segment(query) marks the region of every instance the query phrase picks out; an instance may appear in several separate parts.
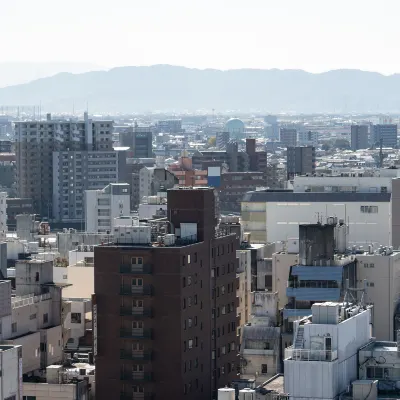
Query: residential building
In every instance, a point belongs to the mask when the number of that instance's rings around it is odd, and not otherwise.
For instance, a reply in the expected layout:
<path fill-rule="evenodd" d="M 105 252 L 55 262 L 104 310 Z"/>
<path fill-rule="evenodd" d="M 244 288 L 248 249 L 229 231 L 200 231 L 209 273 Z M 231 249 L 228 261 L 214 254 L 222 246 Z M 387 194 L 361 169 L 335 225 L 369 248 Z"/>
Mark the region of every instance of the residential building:
<path fill-rule="evenodd" d="M 267 169 L 267 151 L 257 151 L 256 145 L 257 147 L 256 139 L 246 139 L 246 152 L 249 158 L 249 171 L 256 171 L 265 173 Z"/>
<path fill-rule="evenodd" d="M 308 174 L 313 175 L 315 172 L 315 147 L 311 146 L 303 146 L 301 147 L 287 147 L 287 173 L 288 179 L 292 178 L 296 175 Z"/>
<path fill-rule="evenodd" d="M 5 237 L 6 232 L 8 231 L 7 226 L 7 193 L 5 192 L 0 192 L 0 239 Z"/>
<path fill-rule="evenodd" d="M 126 170 L 126 151 L 107 151 L 97 150 L 95 151 L 75 151 L 53 152 L 53 215 L 56 220 L 66 222 L 81 222 L 85 219 L 84 210 L 84 194 L 86 190 L 100 190 L 110 183 L 115 183 L 126 182 L 127 177 Z"/>
<path fill-rule="evenodd" d="M 152 143 L 152 130 L 148 127 L 141 127 L 135 126 L 133 130 L 133 158 L 153 158 Z"/>
<path fill-rule="evenodd" d="M 16 216 L 23 214 L 29 214 L 29 215 L 33 214 L 33 206 L 32 199 L 28 198 L 14 198 L 6 197 L 7 211 L 7 226 L 16 227 Z"/>
<path fill-rule="evenodd" d="M 371 308 L 355 306 L 346 308 L 346 306 L 338 303 L 315 303 L 312 307 L 312 316 L 306 317 L 295 322 L 293 341 L 294 345 L 285 350 L 284 369 L 284 391 L 291 400 L 302 399 L 318 399 L 325 400 L 336 399 L 342 393 L 346 392 L 350 383 L 358 378 L 358 350 L 369 343 L 371 339 Z"/>
<path fill-rule="evenodd" d="M 240 243 L 235 234 L 229 234 L 216 230 L 215 199 L 214 191 L 208 188 L 190 189 L 168 189 L 168 220 L 114 228 L 114 244 L 95 246 L 95 276 L 94 319 L 96 323 L 94 334 L 96 365 L 96 399 L 100 400 L 113 398 L 140 399 L 145 397 L 176 399 L 209 399 L 216 396 L 218 387 L 228 385 L 235 378 L 238 365 L 237 352 L 236 276 L 237 266 L 236 251 Z"/>
<path fill-rule="evenodd" d="M 230 140 L 230 133 L 225 131 L 221 131 L 223 132 L 217 132 L 216 137 L 216 146 L 218 150 L 226 151 L 226 147 Z"/>
<path fill-rule="evenodd" d="M 276 116 L 269 115 L 264 117 L 264 127 L 267 138 L 274 141 L 279 140 L 279 124 Z"/>
<path fill-rule="evenodd" d="M 61 182 L 69 185 L 68 176 L 72 180 L 78 172 L 71 173 L 71 166 L 69 160 L 63 158 L 58 160 L 61 165 L 54 165 L 53 152 L 65 152 L 70 157 L 74 151 L 94 152 L 98 151 L 107 152 L 112 152 L 112 139 L 113 121 L 90 120 L 86 112 L 83 120 L 52 120 L 49 113 L 45 121 L 29 121 L 15 122 L 15 144 L 17 163 L 16 179 L 19 198 L 32 198 L 35 213 L 52 218 L 53 204 L 53 185 L 57 184 L 52 179 L 57 179 L 57 175 L 63 172 L 62 166 L 66 168 L 67 177 Z M 62 190 L 62 185 L 56 189 Z M 111 183 L 107 180 L 106 184 Z"/>
<path fill-rule="evenodd" d="M 373 130 L 372 135 L 373 141 L 372 145 L 379 147 L 382 140 L 383 147 L 387 147 L 396 148 L 398 143 L 397 138 L 397 124 L 379 124 L 372 126 Z"/>
<path fill-rule="evenodd" d="M 0 346 L 0 363 L 2 371 L 0 378 L 0 398 L 6 400 L 22 399 L 24 394 L 22 388 L 22 378 L 23 380 L 21 365 L 22 367 L 22 346 L 18 345 L 4 344 Z"/>
<path fill-rule="evenodd" d="M 280 128 L 280 141 L 284 147 L 296 147 L 297 143 L 297 130 L 294 128 Z"/>
<path fill-rule="evenodd" d="M 297 142 L 298 146 L 308 146 L 317 147 L 318 145 L 318 132 L 306 130 L 299 130 L 297 134 Z"/>
<path fill-rule="evenodd" d="M 351 149 L 354 151 L 361 149 L 365 149 L 369 148 L 369 138 L 368 125 L 352 125 L 351 128 Z"/>
<path fill-rule="evenodd" d="M 180 119 L 166 119 L 164 120 L 159 120 L 156 125 L 156 130 L 160 133 L 171 133 L 169 134 L 176 133 L 182 133 L 182 120 Z"/>
<path fill-rule="evenodd" d="M 114 219 L 121 216 L 130 214 L 130 205 L 129 184 L 125 183 L 111 183 L 101 190 L 89 190 L 85 191 L 85 223 L 86 231 L 92 233 L 110 233 L 114 227 Z"/>
<path fill-rule="evenodd" d="M 217 189 L 219 194 L 220 207 L 222 212 L 240 212 L 241 202 L 244 196 L 247 192 L 264 186 L 265 182 L 265 174 L 262 172 L 228 172 L 220 174 L 220 185 Z"/>

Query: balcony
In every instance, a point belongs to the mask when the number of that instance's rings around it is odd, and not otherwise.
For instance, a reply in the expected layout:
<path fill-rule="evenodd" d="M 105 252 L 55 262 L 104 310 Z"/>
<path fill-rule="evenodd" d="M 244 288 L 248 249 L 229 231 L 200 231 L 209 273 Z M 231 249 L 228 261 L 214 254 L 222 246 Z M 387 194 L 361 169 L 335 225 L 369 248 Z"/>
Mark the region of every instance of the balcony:
<path fill-rule="evenodd" d="M 125 381 L 129 381 L 134 383 L 139 382 L 152 381 L 153 377 L 152 373 L 146 372 L 122 372 L 120 378 L 120 380 Z"/>
<path fill-rule="evenodd" d="M 127 264 L 124 263 L 120 264 L 120 273 L 135 274 L 151 274 L 152 272 L 152 264 Z"/>
<path fill-rule="evenodd" d="M 296 361 L 313 361 L 330 362 L 335 360 L 338 358 L 338 354 L 337 350 L 320 350 L 300 349 L 296 349 L 292 346 L 285 349 L 285 359 L 290 359 Z"/>
<path fill-rule="evenodd" d="M 120 349 L 120 359 L 127 360 L 131 360 L 138 361 L 143 360 L 143 361 L 152 359 L 152 352 L 150 351 L 130 351 Z"/>
<path fill-rule="evenodd" d="M 143 329 L 139 328 L 129 329 L 122 328 L 120 331 L 120 337 L 122 338 L 143 339 L 152 339 L 152 330 L 150 329 Z"/>
<path fill-rule="evenodd" d="M 152 317 L 152 309 L 150 308 L 139 307 L 125 306 L 121 306 L 120 309 L 120 315 L 123 316 L 131 316 L 136 317 L 139 319 L 143 317 Z"/>
<path fill-rule="evenodd" d="M 153 393 L 143 393 L 137 392 L 133 393 L 128 393 L 122 392 L 120 395 L 120 400 L 153 400 L 155 396 L 154 395 Z"/>
<path fill-rule="evenodd" d="M 127 285 L 122 285 L 120 288 L 120 294 L 122 295 L 137 296 L 152 296 L 153 294 L 153 287 L 150 285 L 137 286 Z"/>

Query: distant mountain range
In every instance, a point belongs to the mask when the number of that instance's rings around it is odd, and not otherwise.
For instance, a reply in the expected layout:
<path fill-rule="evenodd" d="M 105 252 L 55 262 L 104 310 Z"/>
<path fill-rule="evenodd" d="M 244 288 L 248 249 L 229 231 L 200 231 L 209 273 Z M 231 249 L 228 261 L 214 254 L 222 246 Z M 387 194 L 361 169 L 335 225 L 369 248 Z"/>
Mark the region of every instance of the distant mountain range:
<path fill-rule="evenodd" d="M 97 70 L 104 70 L 105 68 L 89 63 L 68 63 L 64 62 L 54 63 L 37 62 L 39 63 L 23 62 L 6 62 L 4 63 L 0 63 L 0 88 L 3 87 L 27 83 L 37 79 L 43 78 L 55 75 L 62 72 L 79 73 L 87 72 Z"/>
<path fill-rule="evenodd" d="M 213 109 L 217 112 L 231 110 L 246 112 L 295 112 L 302 113 L 327 112 L 398 112 L 400 108 L 400 74 L 385 76 L 378 73 L 355 70 L 336 70 L 318 74 L 314 74 L 299 70 L 267 70 L 245 69 L 223 71 L 211 69 L 202 70 L 166 65 L 157 65 L 145 67 L 120 67 L 105 71 L 88 72 L 79 74 L 62 73 L 23 84 L 7 87 L 0 89 L 0 105 L 35 105 L 42 104 L 42 109 L 48 111 L 71 111 L 73 103 L 76 110 L 84 110 L 88 103 L 90 112 L 134 112 L 157 111 L 176 112 Z"/>

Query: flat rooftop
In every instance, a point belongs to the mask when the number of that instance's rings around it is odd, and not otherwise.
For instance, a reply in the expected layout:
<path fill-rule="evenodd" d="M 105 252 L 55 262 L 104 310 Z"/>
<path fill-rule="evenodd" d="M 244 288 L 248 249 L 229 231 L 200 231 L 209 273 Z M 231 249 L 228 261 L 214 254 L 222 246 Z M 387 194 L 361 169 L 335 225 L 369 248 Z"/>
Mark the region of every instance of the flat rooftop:
<path fill-rule="evenodd" d="M 384 341 L 374 341 L 370 343 L 365 347 L 360 350 L 361 351 L 382 351 L 397 352 L 397 344 L 396 342 Z"/>
<path fill-rule="evenodd" d="M 273 391 L 279 393 L 284 393 L 284 375 L 282 374 L 278 374 L 266 381 L 261 385 L 256 388 L 259 389 L 263 389 L 269 391 Z"/>

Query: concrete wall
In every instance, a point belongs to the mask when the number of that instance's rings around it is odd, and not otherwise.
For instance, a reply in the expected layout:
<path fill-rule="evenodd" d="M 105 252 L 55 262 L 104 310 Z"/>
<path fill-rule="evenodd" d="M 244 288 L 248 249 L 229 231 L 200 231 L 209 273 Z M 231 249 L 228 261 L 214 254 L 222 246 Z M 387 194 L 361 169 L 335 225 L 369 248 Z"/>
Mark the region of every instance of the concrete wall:
<path fill-rule="evenodd" d="M 26 373 L 40 369 L 41 365 L 40 338 L 40 332 L 37 332 L 20 337 L 16 339 L 12 339 L 12 343 L 15 345 L 22 345 L 23 365 L 23 373 L 26 374 Z"/>
<path fill-rule="evenodd" d="M 53 364 L 61 361 L 63 352 L 62 333 L 62 326 L 57 326 L 49 328 L 45 329 L 42 329 L 40 333 L 41 335 L 41 341 L 46 344 L 45 355 L 45 366 Z"/>
<path fill-rule="evenodd" d="M 0 346 L 0 366 L 1 370 L 0 385 L 0 398 L 5 399 L 12 396 L 16 396 L 16 400 L 22 398 L 21 385 L 22 381 L 22 377 L 20 369 L 20 364 L 22 361 L 21 357 L 22 355 L 20 347 L 4 346 Z"/>
<path fill-rule="evenodd" d="M 56 399 L 65 400 L 76 400 L 76 384 L 58 384 L 36 383 L 23 383 L 24 396 L 34 396 L 38 400 L 52 400 Z"/>
<path fill-rule="evenodd" d="M 72 285 L 68 287 L 63 290 L 63 297 L 68 298 L 85 298 L 90 299 L 94 291 L 94 267 L 92 266 L 82 267 L 74 266 L 70 266 L 65 269 L 66 270 L 67 278 L 68 283 Z"/>

